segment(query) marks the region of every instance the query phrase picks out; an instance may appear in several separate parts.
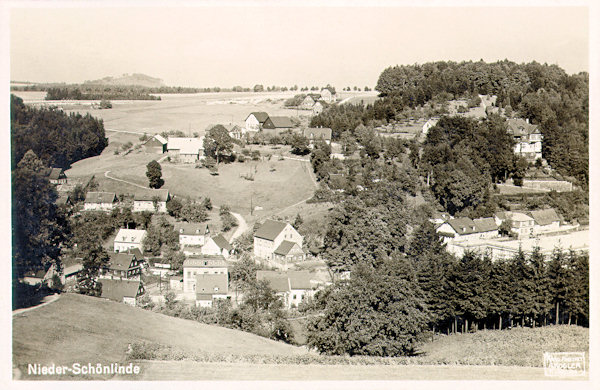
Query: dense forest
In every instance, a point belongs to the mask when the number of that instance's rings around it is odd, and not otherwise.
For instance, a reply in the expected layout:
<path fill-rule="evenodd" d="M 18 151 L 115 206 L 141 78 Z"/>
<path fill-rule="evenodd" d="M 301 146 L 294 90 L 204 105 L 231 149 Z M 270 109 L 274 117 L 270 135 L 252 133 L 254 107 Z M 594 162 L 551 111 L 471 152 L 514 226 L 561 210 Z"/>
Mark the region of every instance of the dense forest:
<path fill-rule="evenodd" d="M 78 85 L 80 86 L 70 86 L 63 88 L 47 88 L 45 100 L 131 100 L 162 100 L 159 96 L 152 95 L 142 87 L 102 86 Z"/>
<path fill-rule="evenodd" d="M 12 164 L 13 170 L 28 150 L 32 150 L 36 155 L 46 166 L 67 168 L 72 163 L 84 158 L 99 155 L 109 142 L 106 138 L 102 120 L 95 119 L 89 113 L 85 116 L 73 113 L 68 115 L 61 111 L 54 109 L 38 109 L 25 106 L 21 99 L 11 94 L 11 130 Z"/>
<path fill-rule="evenodd" d="M 470 98 L 477 94 L 497 95 L 496 105 L 505 109 L 509 115 L 530 119 L 531 123 L 539 125 L 544 138 L 542 155 L 553 168 L 563 175 L 576 177 L 584 186 L 589 182 L 588 146 L 589 138 L 589 75 L 584 72 L 574 75 L 569 75 L 556 65 L 543 65 L 538 63 L 518 64 L 506 60 L 494 63 L 476 62 L 440 62 L 390 67 L 384 70 L 380 76 L 376 88 L 383 98 L 368 106 L 354 105 L 332 106 L 311 120 L 311 126 L 332 127 L 334 138 L 338 138 L 344 130 L 351 130 L 361 123 L 367 126 L 403 119 L 407 108 L 424 107 L 434 102 L 440 103 L 459 98 Z"/>

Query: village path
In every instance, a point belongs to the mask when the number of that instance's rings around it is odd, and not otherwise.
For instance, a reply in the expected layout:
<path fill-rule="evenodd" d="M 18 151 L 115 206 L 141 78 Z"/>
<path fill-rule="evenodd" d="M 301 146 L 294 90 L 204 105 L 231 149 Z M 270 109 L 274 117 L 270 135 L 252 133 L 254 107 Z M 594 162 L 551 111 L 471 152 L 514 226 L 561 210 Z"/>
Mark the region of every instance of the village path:
<path fill-rule="evenodd" d="M 233 234 L 230 239 L 230 243 L 231 242 L 242 235 L 243 234 L 249 229 L 249 227 L 247 223 L 241 214 L 230 212 L 236 219 L 238 222 L 238 226 L 236 230 Z"/>
<path fill-rule="evenodd" d="M 145 133 L 139 132 L 138 132 L 122 130 L 111 129 L 105 128 L 105 131 L 115 132 L 122 133 L 133 134 L 138 135 L 142 135 Z"/>
<path fill-rule="evenodd" d="M 13 316 L 19 314 L 20 314 L 31 311 L 49 304 L 53 302 L 54 302 L 60 298 L 60 294 L 52 294 L 54 295 L 50 295 L 43 298 L 41 303 L 35 306 L 19 309 L 13 311 L 12 314 Z"/>
<path fill-rule="evenodd" d="M 110 172 L 110 170 L 109 170 L 104 173 L 104 176 L 109 179 L 125 183 L 136 187 L 144 189 L 148 189 L 148 188 L 132 182 L 121 179 L 116 178 L 108 175 Z"/>

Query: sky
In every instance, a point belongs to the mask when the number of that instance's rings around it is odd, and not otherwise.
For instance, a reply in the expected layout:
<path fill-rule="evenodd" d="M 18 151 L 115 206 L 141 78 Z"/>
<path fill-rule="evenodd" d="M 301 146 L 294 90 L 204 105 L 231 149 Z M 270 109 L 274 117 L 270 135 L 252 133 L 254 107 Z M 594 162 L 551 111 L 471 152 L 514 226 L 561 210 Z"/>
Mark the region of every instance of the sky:
<path fill-rule="evenodd" d="M 389 66 L 443 60 L 461 61 L 482 59 L 488 62 L 505 59 L 520 63 L 534 61 L 558 65 L 570 74 L 588 70 L 588 10 L 584 7 L 519 7 L 501 8 L 479 7 L 412 7 L 394 6 L 366 7 L 348 6 L 340 7 L 310 6 L 302 7 L 254 5 L 250 7 L 232 6 L 218 8 L 189 3 L 194 6 L 171 8 L 160 7 L 130 8 L 125 7 L 41 8 L 11 8 L 10 13 L 10 79 L 19 81 L 75 83 L 128 73 L 141 73 L 164 80 L 166 85 L 204 87 L 252 86 L 256 84 L 288 86 L 320 85 L 374 87 L 381 72 Z"/>

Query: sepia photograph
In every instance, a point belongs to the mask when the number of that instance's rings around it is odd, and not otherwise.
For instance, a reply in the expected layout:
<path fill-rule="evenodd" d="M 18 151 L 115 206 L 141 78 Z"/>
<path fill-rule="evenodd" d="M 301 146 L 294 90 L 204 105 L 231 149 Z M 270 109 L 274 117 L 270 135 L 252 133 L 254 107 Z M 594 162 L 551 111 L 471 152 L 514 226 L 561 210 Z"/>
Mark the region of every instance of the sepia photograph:
<path fill-rule="evenodd" d="M 597 76 L 597 7 L 590 2 L 438 2 L 287 1 L 217 2 L 212 1 L 24 2 L 2 0 L 1 5 L 6 137 L 1 148 L 5 159 L 3 223 L 11 267 L 6 266 L 5 371 L 5 388 L 83 386 L 158 387 L 226 388 L 431 388 L 510 387 L 597 388 L 594 345 L 598 306 L 589 305 L 596 285 L 589 255 L 594 253 L 593 188 L 594 135 L 590 141 L 590 87 Z"/>

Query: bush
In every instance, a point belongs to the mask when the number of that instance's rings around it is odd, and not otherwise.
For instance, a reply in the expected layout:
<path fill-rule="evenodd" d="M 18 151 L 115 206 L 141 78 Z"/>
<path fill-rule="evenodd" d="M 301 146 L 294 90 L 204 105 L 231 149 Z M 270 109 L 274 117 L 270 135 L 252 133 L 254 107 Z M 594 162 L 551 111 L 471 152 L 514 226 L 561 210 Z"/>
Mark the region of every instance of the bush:
<path fill-rule="evenodd" d="M 241 151 L 242 155 L 246 156 L 246 157 L 250 156 L 251 152 L 249 149 L 245 148 L 244 147 Z"/>
<path fill-rule="evenodd" d="M 251 152 L 251 159 L 255 161 L 260 159 L 261 155 L 260 151 L 256 150 L 255 150 Z"/>
<path fill-rule="evenodd" d="M 238 155 L 237 157 L 237 161 L 241 163 L 244 163 L 246 158 L 244 155 Z"/>
<path fill-rule="evenodd" d="M 209 156 L 207 156 L 203 161 L 202 165 L 206 168 L 210 169 L 215 167 L 216 165 L 216 159 L 213 158 Z"/>

